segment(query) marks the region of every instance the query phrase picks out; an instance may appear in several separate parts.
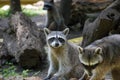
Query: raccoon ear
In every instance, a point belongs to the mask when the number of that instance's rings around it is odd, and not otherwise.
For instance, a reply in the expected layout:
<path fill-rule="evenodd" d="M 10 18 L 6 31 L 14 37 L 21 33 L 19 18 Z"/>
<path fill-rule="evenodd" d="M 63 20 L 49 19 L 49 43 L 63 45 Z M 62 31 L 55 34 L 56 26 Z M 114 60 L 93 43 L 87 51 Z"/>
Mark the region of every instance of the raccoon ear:
<path fill-rule="evenodd" d="M 99 47 L 95 49 L 95 54 L 102 54 L 102 48 Z"/>
<path fill-rule="evenodd" d="M 83 48 L 79 46 L 78 47 L 79 54 L 82 54 L 83 52 Z"/>
<path fill-rule="evenodd" d="M 46 36 L 51 32 L 48 28 L 44 28 L 44 32 Z"/>
<path fill-rule="evenodd" d="M 68 35 L 69 31 L 69 28 L 65 28 L 63 31 L 64 35 Z"/>

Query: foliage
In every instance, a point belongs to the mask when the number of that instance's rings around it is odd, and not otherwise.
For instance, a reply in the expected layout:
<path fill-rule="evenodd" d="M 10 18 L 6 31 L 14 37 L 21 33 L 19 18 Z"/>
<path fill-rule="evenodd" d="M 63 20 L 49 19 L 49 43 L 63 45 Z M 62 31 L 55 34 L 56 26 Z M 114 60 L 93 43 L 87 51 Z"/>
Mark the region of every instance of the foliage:
<path fill-rule="evenodd" d="M 9 8 L 8 10 L 4 10 L 0 8 L 0 17 L 8 17 L 9 15 Z"/>
<path fill-rule="evenodd" d="M 69 40 L 69 41 L 74 43 L 79 44 L 79 42 L 81 42 L 83 38 L 84 37 L 77 37 L 79 38 L 74 38 Z"/>
<path fill-rule="evenodd" d="M 16 69 L 17 71 L 16 65 L 15 67 L 12 63 L 8 63 L 7 61 L 6 65 L 8 66 L 2 69 L 0 69 L 0 74 L 2 74 L 4 78 L 6 78 L 12 76 L 19 76 L 20 75 L 24 77 L 28 76 L 29 69 L 28 71 L 28 69 L 24 70 L 20 73 L 17 72 Z"/>
<path fill-rule="evenodd" d="M 23 9 L 23 11 L 22 9 L 23 13 L 27 14 L 25 15 L 32 17 L 30 16 L 41 15 L 45 13 L 45 11 L 41 9 L 36 10 L 28 9 Z"/>
<path fill-rule="evenodd" d="M 41 15 L 47 12 L 45 11 L 40 8 L 38 10 L 28 9 L 22 8 L 23 13 L 27 14 L 25 15 L 32 17 L 30 16 Z M 0 8 L 0 17 L 9 17 L 10 15 L 10 9 L 4 10 Z"/>
<path fill-rule="evenodd" d="M 31 70 L 25 69 L 27 70 L 18 70 L 17 66 L 14 65 L 14 64 L 7 62 L 6 62 L 4 67 L 2 68 L 0 68 L 0 75 L 1 75 L 5 78 L 7 78 L 5 79 L 12 77 L 10 76 L 15 77 L 19 77 L 20 76 L 25 78 L 29 76 L 38 76 L 39 75 L 41 71 L 36 70 L 38 71 Z"/>

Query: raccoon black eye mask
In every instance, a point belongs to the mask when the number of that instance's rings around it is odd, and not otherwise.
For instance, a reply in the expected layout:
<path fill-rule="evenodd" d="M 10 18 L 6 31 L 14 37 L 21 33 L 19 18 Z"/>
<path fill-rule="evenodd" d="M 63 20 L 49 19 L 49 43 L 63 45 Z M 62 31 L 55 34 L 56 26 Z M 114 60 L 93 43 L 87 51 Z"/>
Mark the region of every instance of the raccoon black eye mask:
<path fill-rule="evenodd" d="M 100 63 L 98 63 L 94 65 L 86 65 L 82 63 L 81 63 L 85 69 L 91 69 L 91 70 L 96 68 L 99 64 Z"/>
<path fill-rule="evenodd" d="M 65 40 L 62 38 L 58 38 L 57 40 L 54 36 L 53 38 L 51 38 L 47 41 L 50 43 L 54 41 L 55 39 L 62 43 L 65 43 Z"/>
<path fill-rule="evenodd" d="M 53 42 L 55 38 L 51 38 L 47 41 L 50 43 Z"/>
<path fill-rule="evenodd" d="M 66 41 L 62 38 L 58 38 L 58 40 L 62 43 L 64 43 Z"/>

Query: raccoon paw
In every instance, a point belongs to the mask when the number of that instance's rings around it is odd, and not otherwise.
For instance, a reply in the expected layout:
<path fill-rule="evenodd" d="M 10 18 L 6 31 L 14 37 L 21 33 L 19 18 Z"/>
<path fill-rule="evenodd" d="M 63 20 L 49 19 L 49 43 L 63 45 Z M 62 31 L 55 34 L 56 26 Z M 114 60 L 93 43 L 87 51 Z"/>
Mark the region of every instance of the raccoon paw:
<path fill-rule="evenodd" d="M 57 77 L 53 77 L 49 80 L 59 80 L 59 78 Z"/>
<path fill-rule="evenodd" d="M 42 80 L 51 80 L 47 77 Z"/>

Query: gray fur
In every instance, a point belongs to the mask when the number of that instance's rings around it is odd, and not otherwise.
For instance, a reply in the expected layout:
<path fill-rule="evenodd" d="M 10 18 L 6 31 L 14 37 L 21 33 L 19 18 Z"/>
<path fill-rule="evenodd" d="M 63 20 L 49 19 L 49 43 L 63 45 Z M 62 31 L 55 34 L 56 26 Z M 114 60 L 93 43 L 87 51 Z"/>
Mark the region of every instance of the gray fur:
<path fill-rule="evenodd" d="M 120 68 L 120 35 L 113 35 L 111 36 L 110 36 L 97 40 L 91 44 L 87 46 L 84 48 L 79 47 L 80 54 L 79 55 L 80 61 L 85 65 L 83 66 L 88 66 L 85 69 L 86 72 L 90 75 L 92 72 L 92 75 L 90 79 L 91 80 L 102 80 L 109 71 L 111 71 L 112 72 L 113 80 L 118 80 L 120 79 L 119 75 L 120 75 L 120 71 L 119 72 Z M 95 66 L 94 69 L 90 69 L 93 68 L 90 66 Z M 119 73 L 119 74 L 116 74 L 116 76 L 114 71 L 116 71 L 116 73 Z M 93 63 L 93 65 L 90 64 Z"/>
<path fill-rule="evenodd" d="M 58 36 L 64 39 L 65 41 L 65 42 L 60 44 L 63 44 L 58 47 L 56 47 L 49 45 L 52 44 L 47 41 L 48 49 L 48 57 L 50 64 L 48 72 L 48 74 L 45 80 L 52 78 L 50 79 L 55 80 L 59 80 L 55 78 L 59 78 L 62 77 L 66 79 L 64 80 L 68 80 L 72 77 L 80 78 L 82 76 L 83 72 L 79 59 L 78 54 L 77 45 L 74 44 L 67 41 L 66 37 L 69 31 L 70 30 L 66 29 L 63 31 L 51 31 L 47 36 L 46 34 L 46 39 L 48 40 L 53 37 L 56 37 L 56 32 L 57 33 L 57 37 Z M 58 40 L 57 42 L 59 42 Z M 61 80 L 63 80 L 62 78 Z"/>

